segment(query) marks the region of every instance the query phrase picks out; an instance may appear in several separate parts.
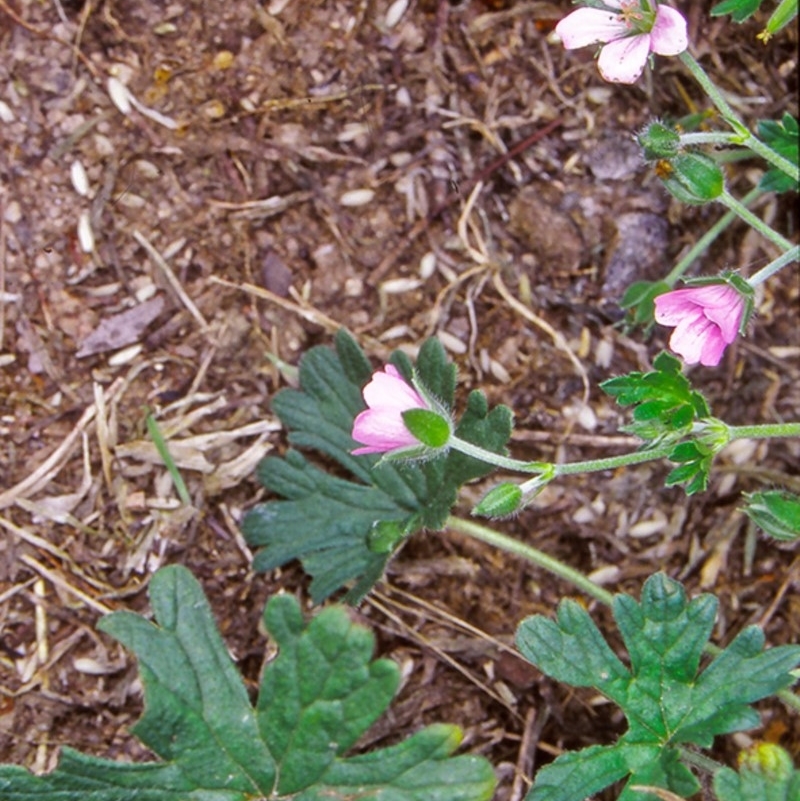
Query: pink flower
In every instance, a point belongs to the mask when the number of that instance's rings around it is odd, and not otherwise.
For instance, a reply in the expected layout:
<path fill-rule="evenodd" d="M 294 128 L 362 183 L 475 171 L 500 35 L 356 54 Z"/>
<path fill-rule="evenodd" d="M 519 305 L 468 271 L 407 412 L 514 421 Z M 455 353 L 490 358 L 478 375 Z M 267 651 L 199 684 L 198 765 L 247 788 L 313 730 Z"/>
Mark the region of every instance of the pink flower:
<path fill-rule="evenodd" d="M 414 408 L 427 409 L 428 405 L 419 394 L 402 377 L 398 370 L 392 365 L 387 365 L 384 370 L 375 372 L 363 391 L 364 400 L 369 408 L 357 415 L 354 421 L 352 433 L 353 439 L 365 446 L 352 451 L 353 455 L 383 453 L 420 444 L 418 440 L 408 431 L 402 418 L 402 413 Z"/>
<path fill-rule="evenodd" d="M 747 301 L 738 290 L 726 283 L 689 287 L 661 294 L 655 298 L 655 318 L 658 323 L 675 327 L 669 342 L 670 348 L 681 356 L 687 364 L 695 364 L 699 362 L 705 366 L 718 366 L 726 346 L 734 341 L 739 332 Z"/>
<path fill-rule="evenodd" d="M 668 56 L 678 55 L 688 47 L 687 24 L 685 18 L 677 11 L 654 1 L 630 0 L 603 0 L 609 10 L 594 8 L 580 8 L 561 20 L 556 27 L 556 31 L 566 49 L 574 49 L 598 43 L 604 43 L 598 59 L 598 67 L 603 78 L 608 81 L 629 84 L 634 83 L 642 73 L 650 52 Z"/>

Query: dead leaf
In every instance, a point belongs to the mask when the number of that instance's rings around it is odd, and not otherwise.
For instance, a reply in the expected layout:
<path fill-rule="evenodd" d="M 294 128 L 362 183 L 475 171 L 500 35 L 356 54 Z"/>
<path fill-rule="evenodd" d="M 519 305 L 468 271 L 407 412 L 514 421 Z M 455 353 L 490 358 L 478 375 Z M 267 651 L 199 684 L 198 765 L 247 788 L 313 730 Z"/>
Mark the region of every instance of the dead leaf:
<path fill-rule="evenodd" d="M 77 359 L 121 348 L 138 341 L 144 331 L 159 315 L 165 306 L 163 296 L 157 296 L 127 310 L 103 319 L 94 331 L 83 340 L 76 354 Z"/>

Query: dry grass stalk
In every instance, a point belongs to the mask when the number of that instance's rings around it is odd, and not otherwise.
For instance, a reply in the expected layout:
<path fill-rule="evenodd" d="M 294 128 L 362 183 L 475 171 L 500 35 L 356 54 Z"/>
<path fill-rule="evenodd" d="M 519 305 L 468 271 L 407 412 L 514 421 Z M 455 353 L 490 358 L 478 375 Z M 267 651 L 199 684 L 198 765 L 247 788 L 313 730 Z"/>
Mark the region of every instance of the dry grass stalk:
<path fill-rule="evenodd" d="M 199 324 L 201 328 L 207 334 L 209 330 L 209 325 L 196 305 L 184 290 L 182 285 L 158 250 L 138 231 L 134 230 L 132 234 L 134 238 L 147 252 L 150 257 L 159 268 L 174 292 L 186 308 Z"/>

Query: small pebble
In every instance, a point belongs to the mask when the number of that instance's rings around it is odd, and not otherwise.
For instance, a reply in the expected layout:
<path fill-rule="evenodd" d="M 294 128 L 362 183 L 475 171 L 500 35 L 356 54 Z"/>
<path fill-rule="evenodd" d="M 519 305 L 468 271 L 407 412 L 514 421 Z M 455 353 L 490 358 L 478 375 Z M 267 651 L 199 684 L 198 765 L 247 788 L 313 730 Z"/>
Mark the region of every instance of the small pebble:
<path fill-rule="evenodd" d="M 90 253 L 94 251 L 95 247 L 95 241 L 89 218 L 89 214 L 86 210 L 80 213 L 77 229 L 78 239 L 82 250 L 86 253 Z"/>
<path fill-rule="evenodd" d="M 80 196 L 85 197 L 89 196 L 89 183 L 87 174 L 83 164 L 79 161 L 74 161 L 71 166 L 70 171 L 70 175 L 73 186 L 75 190 Z"/>
<path fill-rule="evenodd" d="M 385 22 L 386 27 L 390 29 L 396 26 L 407 10 L 409 4 L 408 0 L 395 0 L 390 6 L 386 13 Z"/>
<path fill-rule="evenodd" d="M 347 207 L 356 207 L 365 205 L 371 202 L 375 195 L 374 190 L 364 188 L 347 191 L 340 198 L 340 204 Z"/>

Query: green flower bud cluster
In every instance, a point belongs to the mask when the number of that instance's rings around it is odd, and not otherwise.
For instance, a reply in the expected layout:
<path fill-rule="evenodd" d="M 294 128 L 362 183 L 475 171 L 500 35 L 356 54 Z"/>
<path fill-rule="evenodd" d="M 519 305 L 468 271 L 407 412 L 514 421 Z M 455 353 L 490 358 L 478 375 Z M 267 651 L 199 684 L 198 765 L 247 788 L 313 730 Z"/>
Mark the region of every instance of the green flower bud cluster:
<path fill-rule="evenodd" d="M 638 135 L 638 142 L 642 146 L 645 158 L 649 161 L 654 161 L 657 176 L 661 179 L 666 189 L 679 200 L 687 204 L 698 205 L 713 201 L 722 195 L 725 187 L 724 177 L 721 167 L 710 155 L 694 150 L 687 150 L 682 146 L 680 134 L 675 129 L 660 122 L 652 122 Z"/>

